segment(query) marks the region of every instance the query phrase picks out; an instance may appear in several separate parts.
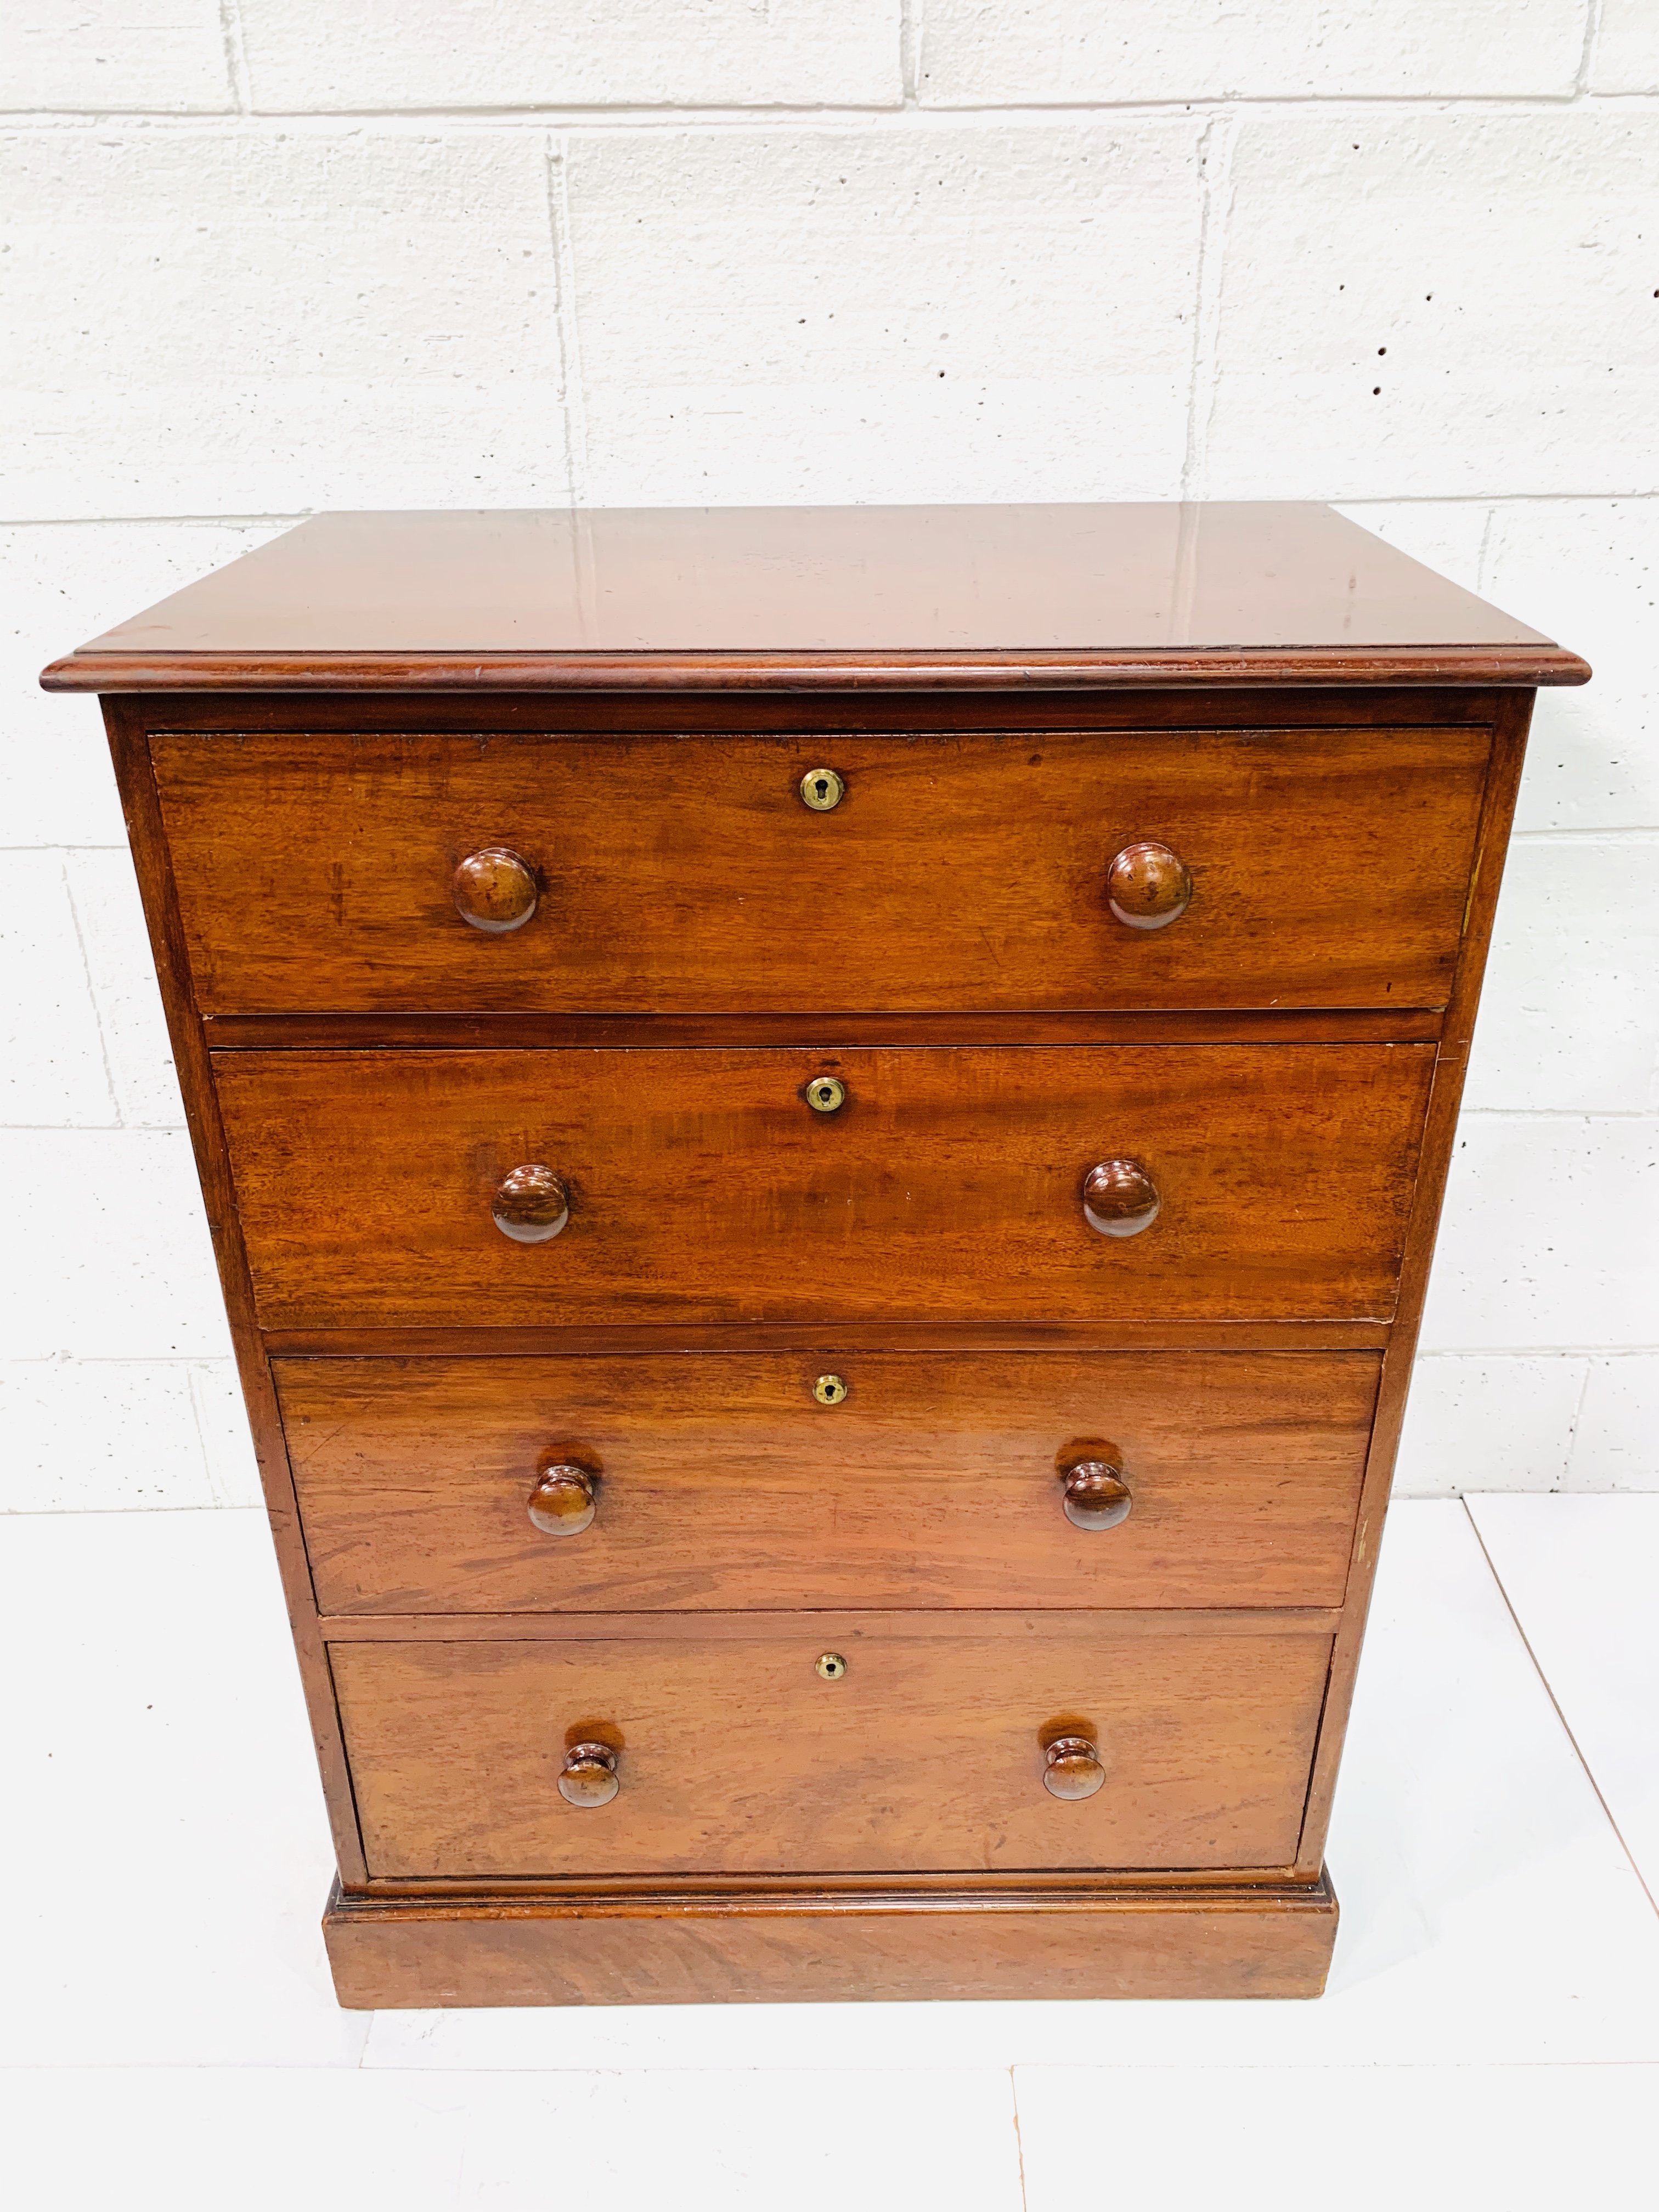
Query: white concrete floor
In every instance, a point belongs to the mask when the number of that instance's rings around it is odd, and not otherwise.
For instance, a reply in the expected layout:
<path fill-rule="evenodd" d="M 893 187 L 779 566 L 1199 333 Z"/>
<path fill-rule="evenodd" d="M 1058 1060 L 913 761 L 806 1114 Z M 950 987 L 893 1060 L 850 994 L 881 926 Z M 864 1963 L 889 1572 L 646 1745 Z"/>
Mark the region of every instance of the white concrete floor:
<path fill-rule="evenodd" d="M 1653 2206 L 1659 2051 L 1659 1497 L 1500 1497 L 1397 1504 L 1391 1520 L 1329 1856 L 1344 1912 L 1330 1993 L 1318 2004 L 1053 2003 L 348 2014 L 335 2008 L 316 1925 L 331 1863 L 264 1520 L 244 1511 L 16 1516 L 0 1522 L 5 1697 L 0 2183 L 16 2212 L 221 2212 L 605 2207 L 1043 2212 L 1334 2203 L 1345 2209 Z"/>

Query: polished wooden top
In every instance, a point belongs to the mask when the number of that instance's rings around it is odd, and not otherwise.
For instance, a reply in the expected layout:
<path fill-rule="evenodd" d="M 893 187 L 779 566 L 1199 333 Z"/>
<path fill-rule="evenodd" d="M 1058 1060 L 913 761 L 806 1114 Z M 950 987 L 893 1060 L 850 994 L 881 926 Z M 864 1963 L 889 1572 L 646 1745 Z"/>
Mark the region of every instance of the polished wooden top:
<path fill-rule="evenodd" d="M 80 690 L 757 685 L 1158 684 L 1225 682 L 1578 683 L 1589 671 L 1574 656 L 1321 505 L 1258 503 L 531 510 L 337 514 L 317 517 L 96 638 L 44 672 L 47 689 Z"/>

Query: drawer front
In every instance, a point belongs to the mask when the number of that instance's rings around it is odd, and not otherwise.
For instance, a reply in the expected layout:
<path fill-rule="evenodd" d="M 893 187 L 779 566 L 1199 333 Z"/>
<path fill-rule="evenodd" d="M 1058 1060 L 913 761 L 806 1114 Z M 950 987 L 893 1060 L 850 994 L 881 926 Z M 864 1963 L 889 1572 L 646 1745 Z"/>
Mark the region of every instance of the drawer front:
<path fill-rule="evenodd" d="M 267 1329 L 1010 1317 L 1199 1319 L 1386 1317 L 1390 1315 L 1434 1049 L 1427 1044 L 864 1050 L 829 1056 L 781 1051 L 247 1053 L 216 1054 L 220 1095 L 261 1319 Z M 1092 1167 L 1117 1156 L 1138 1162 L 1161 1195 L 1161 1212 L 1143 1234 L 1101 1235 L 1085 1219 L 1082 1193 Z M 568 1220 L 550 1242 L 513 1243 L 491 1217 L 502 1181 L 526 1163 L 552 1169 L 568 1194 Z M 839 1112 L 814 1112 L 805 1097 L 813 1075 L 828 1068 L 846 1088 Z"/>
<path fill-rule="evenodd" d="M 274 1364 L 318 1601 L 325 1614 L 758 1608 L 1336 1607 L 1342 1602 L 1379 1363 L 1370 1354 L 1136 1352 L 726 1354 L 557 1358 L 280 1360 Z M 588 1526 L 557 1535 L 532 1525 L 528 1507 L 540 1470 L 580 1468 L 596 1501 Z M 1076 1526 L 1065 1511 L 1066 1473 L 1090 1463 L 1119 1468 L 1129 1510 L 1115 1526 Z M 847 1395 L 825 1405 L 813 1388 L 826 1375 L 838 1376 Z"/>
<path fill-rule="evenodd" d="M 628 1633 L 596 1622 L 588 1641 L 337 1643 L 330 1649 L 370 1873 L 380 1877 L 539 1877 L 633 1874 L 1282 1867 L 1294 1856 L 1330 1651 L 1328 1633 L 1293 1626 L 1199 1628 L 1164 1617 L 966 1615 L 945 1626 L 914 1617 L 824 1613 L 807 1620 L 713 1618 L 723 1633 Z M 570 1806 L 557 1788 L 569 1746 L 599 1741 L 617 1751 L 617 1793 L 608 1804 Z M 1056 1735 L 1096 1746 L 1105 1779 L 1092 1796 L 1064 1802 L 1044 1788 L 1045 1745 Z M 820 1677 L 816 1662 L 832 1652 L 846 1662 L 839 1680 Z"/>
<path fill-rule="evenodd" d="M 747 1011 L 1440 1006 L 1450 988 L 1490 741 L 1484 727 L 1249 732 L 684 737 L 159 735 L 151 742 L 199 1006 L 207 1012 L 378 1009 Z M 1158 930 L 1127 927 L 1113 916 L 1107 873 L 1116 854 L 1143 840 L 1168 845 L 1191 873 L 1192 902 L 1180 920 Z M 492 846 L 518 853 L 540 882 L 533 919 L 491 935 L 462 921 L 452 897 L 457 863 Z M 830 811 L 802 804 L 800 778 L 820 766 L 837 771 L 846 794 Z"/>

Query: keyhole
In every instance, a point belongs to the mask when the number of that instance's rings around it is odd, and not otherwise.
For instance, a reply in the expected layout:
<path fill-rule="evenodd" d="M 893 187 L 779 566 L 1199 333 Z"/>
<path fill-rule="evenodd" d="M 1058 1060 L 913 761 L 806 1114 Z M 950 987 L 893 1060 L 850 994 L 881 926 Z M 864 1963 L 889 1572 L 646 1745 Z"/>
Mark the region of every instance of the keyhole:
<path fill-rule="evenodd" d="M 836 771 L 826 769 L 812 769 L 805 772 L 798 787 L 800 799 L 811 811 L 826 811 L 835 809 L 844 797 L 845 784 Z"/>

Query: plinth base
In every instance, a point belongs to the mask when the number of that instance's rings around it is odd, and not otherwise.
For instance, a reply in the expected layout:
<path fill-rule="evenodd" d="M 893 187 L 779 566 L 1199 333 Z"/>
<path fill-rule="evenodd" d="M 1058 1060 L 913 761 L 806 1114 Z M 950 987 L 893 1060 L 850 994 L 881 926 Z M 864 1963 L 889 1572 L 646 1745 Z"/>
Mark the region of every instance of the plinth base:
<path fill-rule="evenodd" d="M 1316 1997 L 1324 1989 L 1339 1912 L 1328 1878 L 1307 1885 L 970 1890 L 640 1892 L 570 1897 L 343 1895 L 336 1885 L 322 1923 L 340 2003 L 354 2008 L 917 2000 Z"/>

